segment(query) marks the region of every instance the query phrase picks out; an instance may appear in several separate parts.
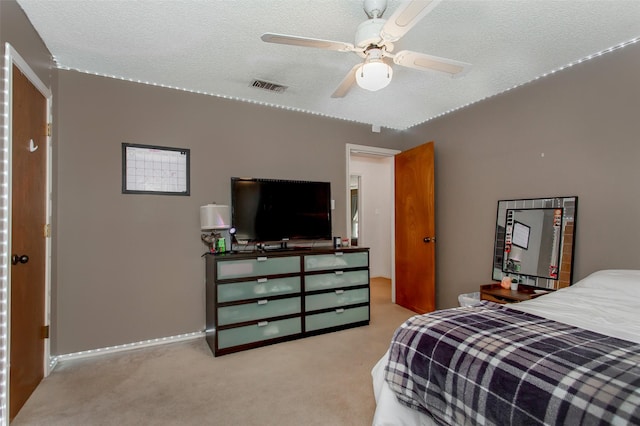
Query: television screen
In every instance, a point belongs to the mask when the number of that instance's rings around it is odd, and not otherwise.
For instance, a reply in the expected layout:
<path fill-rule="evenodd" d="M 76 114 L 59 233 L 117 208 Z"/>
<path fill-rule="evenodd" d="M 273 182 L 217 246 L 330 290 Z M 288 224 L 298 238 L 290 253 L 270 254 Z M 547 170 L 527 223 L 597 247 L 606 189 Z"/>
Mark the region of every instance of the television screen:
<path fill-rule="evenodd" d="M 232 224 L 236 229 L 236 239 L 259 242 L 297 240 L 319 240 L 332 239 L 330 182 L 317 182 L 233 177 L 231 181 L 232 213 Z"/>

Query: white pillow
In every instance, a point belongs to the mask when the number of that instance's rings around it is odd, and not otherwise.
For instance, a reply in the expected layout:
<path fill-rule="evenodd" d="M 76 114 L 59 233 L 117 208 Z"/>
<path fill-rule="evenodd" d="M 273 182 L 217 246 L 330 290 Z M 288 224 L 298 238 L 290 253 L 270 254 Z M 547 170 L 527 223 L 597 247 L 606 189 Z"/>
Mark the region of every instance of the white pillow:
<path fill-rule="evenodd" d="M 624 293 L 640 297 L 640 270 L 602 270 L 593 273 L 574 284 L 572 288 L 589 288 L 601 290 L 607 290 Z"/>

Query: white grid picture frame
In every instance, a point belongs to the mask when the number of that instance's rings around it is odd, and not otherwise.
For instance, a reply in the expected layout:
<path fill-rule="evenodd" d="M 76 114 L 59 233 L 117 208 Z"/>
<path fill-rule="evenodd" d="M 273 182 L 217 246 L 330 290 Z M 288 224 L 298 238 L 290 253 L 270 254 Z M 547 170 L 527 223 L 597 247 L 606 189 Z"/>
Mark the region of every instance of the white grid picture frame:
<path fill-rule="evenodd" d="M 190 149 L 146 145 L 126 143 L 122 143 L 122 194 L 146 194 L 179 195 L 190 196 Z"/>

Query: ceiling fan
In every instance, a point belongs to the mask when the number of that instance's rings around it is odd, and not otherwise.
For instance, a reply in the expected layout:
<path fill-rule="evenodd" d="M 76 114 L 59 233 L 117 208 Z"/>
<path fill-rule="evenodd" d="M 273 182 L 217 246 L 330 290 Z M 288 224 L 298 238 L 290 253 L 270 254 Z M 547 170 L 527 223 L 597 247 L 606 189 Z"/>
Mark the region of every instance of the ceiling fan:
<path fill-rule="evenodd" d="M 333 99 L 344 97 L 355 83 L 366 90 L 375 91 L 382 89 L 390 83 L 393 71 L 390 63 L 420 70 L 433 70 L 449 74 L 454 77 L 460 77 L 470 70 L 471 64 L 407 50 L 393 53 L 394 43 L 402 37 L 426 15 L 437 6 L 441 0 L 412 0 L 401 5 L 389 19 L 381 19 L 387 5 L 387 0 L 364 0 L 364 9 L 369 19 L 359 25 L 355 37 L 355 44 L 343 42 L 271 33 L 262 34 L 261 39 L 266 42 L 316 48 L 344 52 L 354 52 L 365 60 L 351 69 L 332 95 Z"/>

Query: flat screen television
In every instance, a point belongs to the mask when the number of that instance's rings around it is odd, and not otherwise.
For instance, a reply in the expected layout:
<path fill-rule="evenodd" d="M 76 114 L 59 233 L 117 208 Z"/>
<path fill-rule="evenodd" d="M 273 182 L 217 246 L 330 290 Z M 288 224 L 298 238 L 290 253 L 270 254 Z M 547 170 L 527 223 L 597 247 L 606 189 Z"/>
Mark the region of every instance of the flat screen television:
<path fill-rule="evenodd" d="M 236 239 L 240 241 L 259 242 L 267 242 L 297 240 L 330 240 L 332 236 L 331 209 L 331 194 L 329 182 L 321 182 L 232 177 L 231 184 L 232 226 L 236 229 Z"/>

